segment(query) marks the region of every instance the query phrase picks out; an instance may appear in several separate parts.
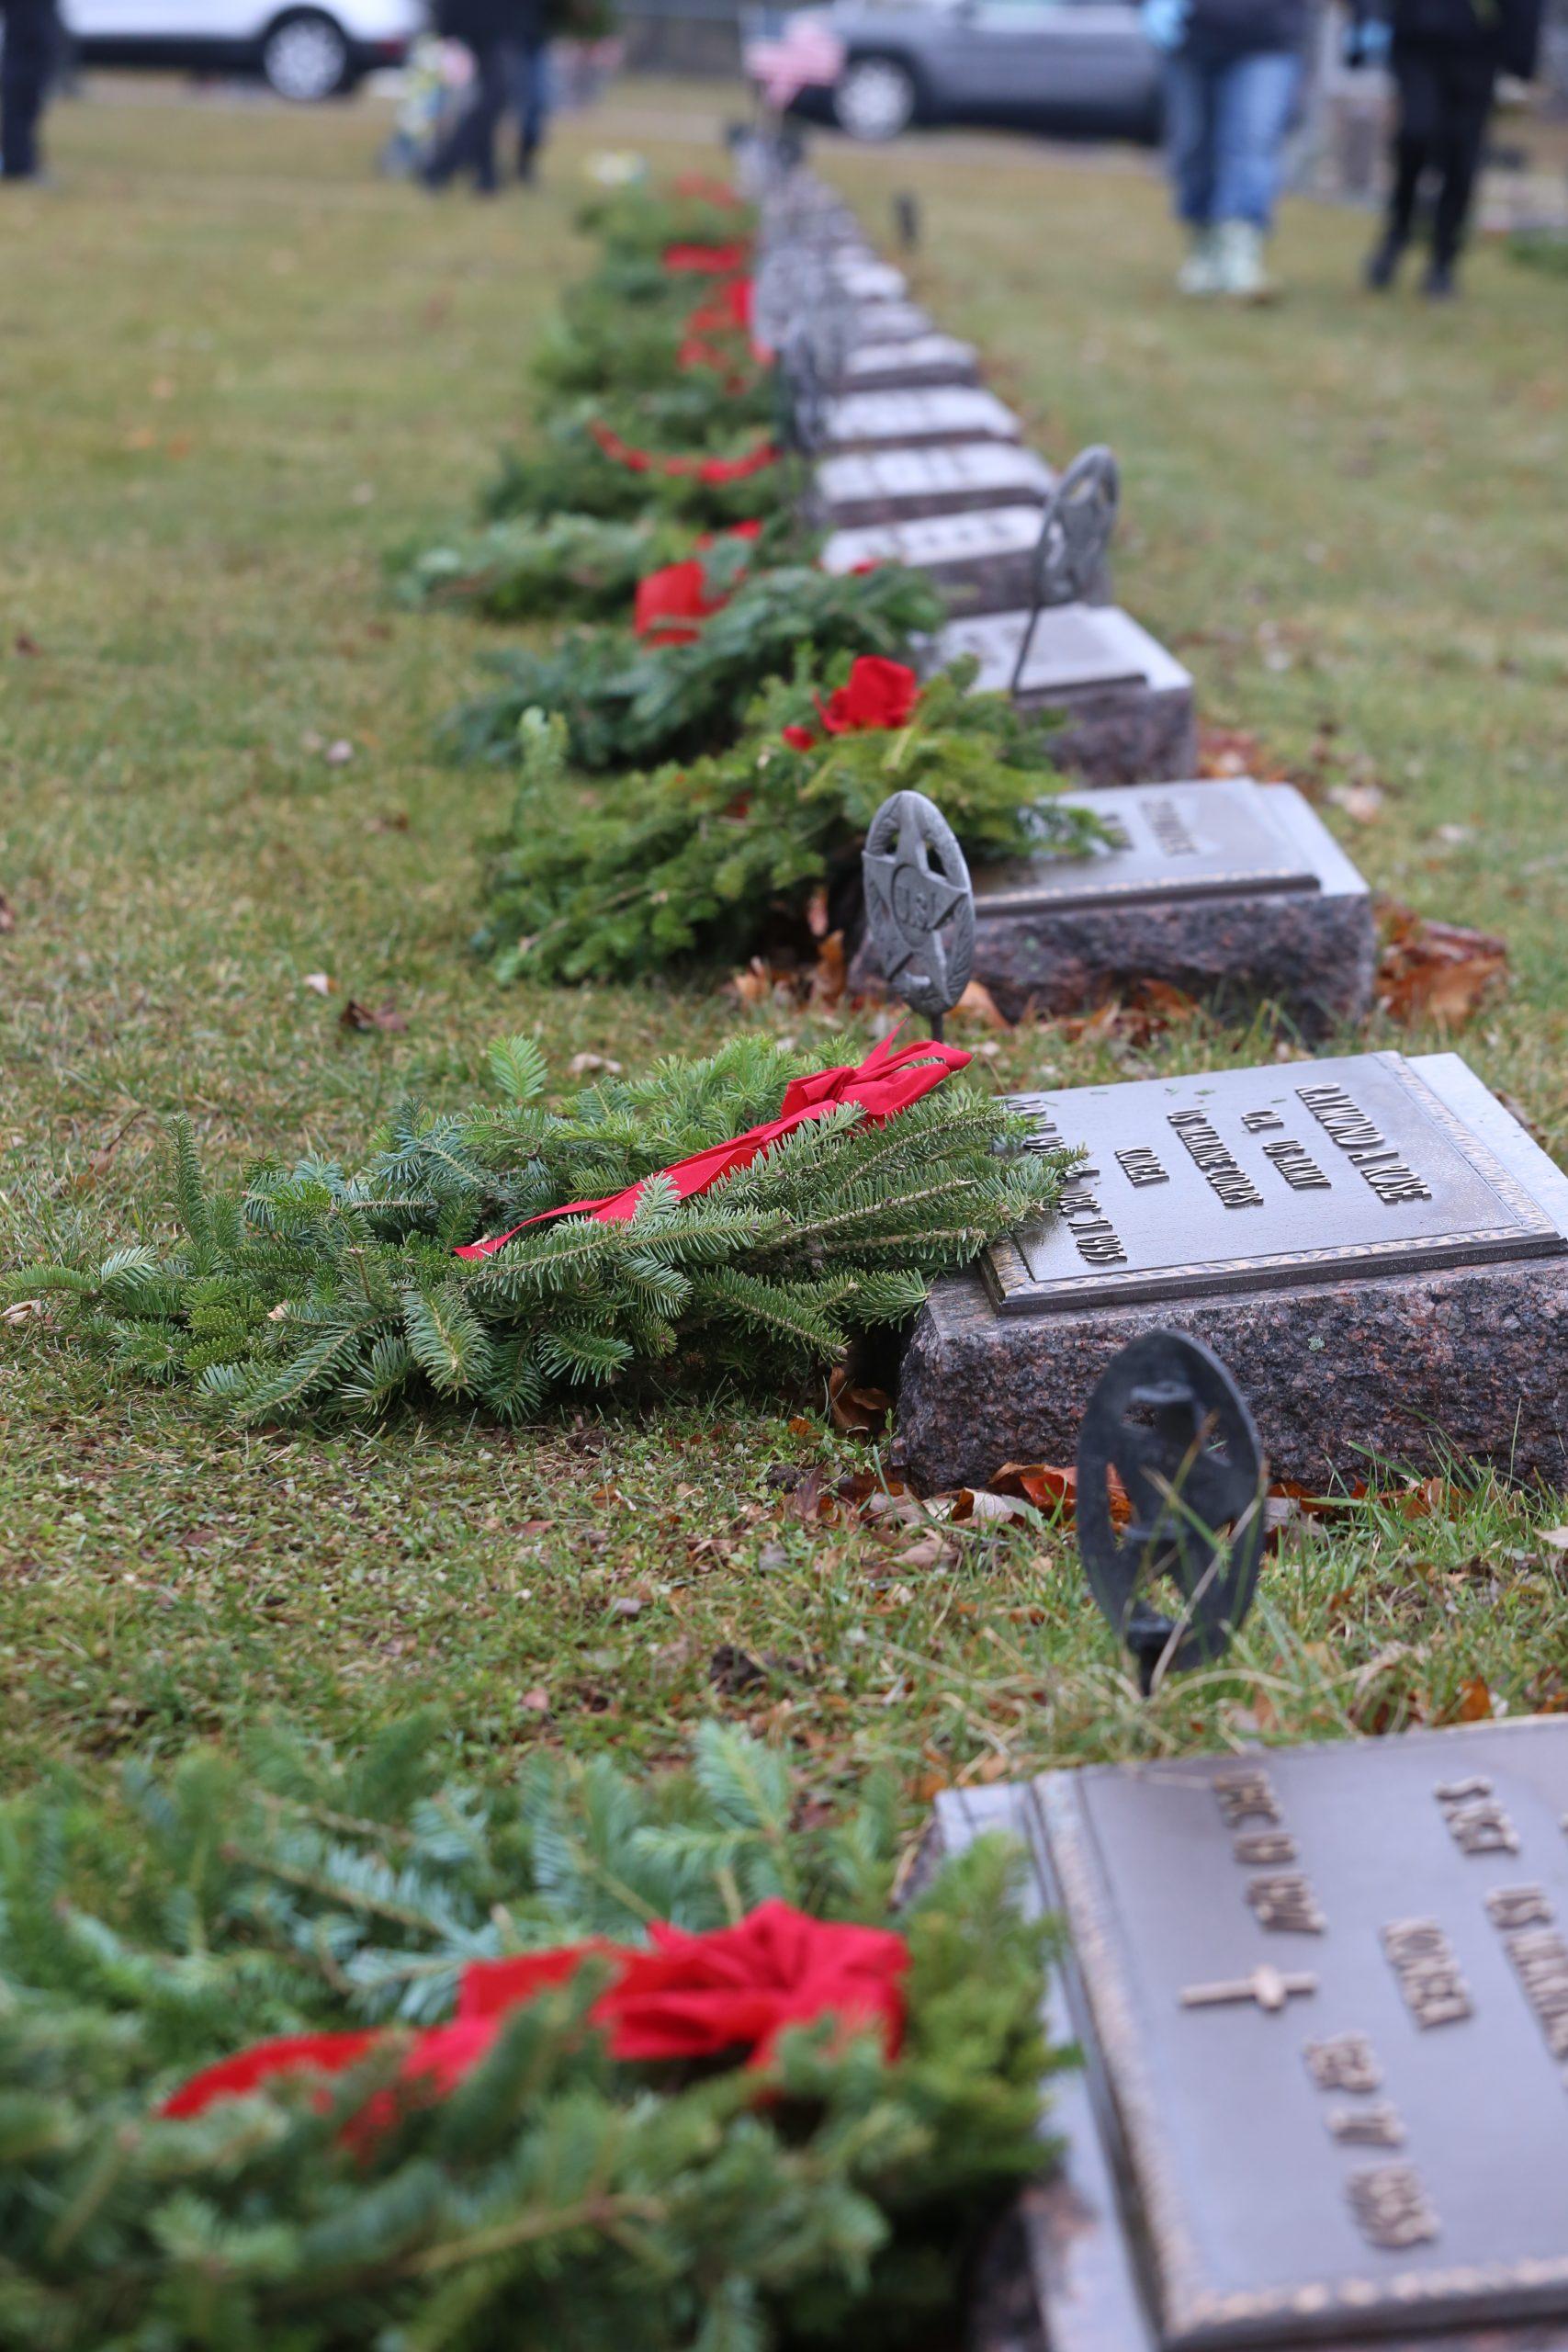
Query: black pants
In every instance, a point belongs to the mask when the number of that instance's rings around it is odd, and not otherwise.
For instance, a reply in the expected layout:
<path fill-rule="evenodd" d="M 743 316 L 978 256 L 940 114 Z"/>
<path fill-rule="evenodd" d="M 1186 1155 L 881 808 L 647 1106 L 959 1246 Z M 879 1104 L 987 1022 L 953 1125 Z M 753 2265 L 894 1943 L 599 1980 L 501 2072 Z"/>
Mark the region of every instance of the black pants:
<path fill-rule="evenodd" d="M 475 77 L 464 110 L 428 164 L 424 179 L 433 188 L 444 186 L 461 171 L 471 171 L 477 189 L 492 193 L 498 186 L 495 138 L 510 101 L 516 72 L 516 59 L 510 44 L 500 41 L 473 49 Z"/>
<path fill-rule="evenodd" d="M 1489 61 L 1459 51 L 1396 47 L 1393 61 L 1399 106 L 1389 225 L 1390 237 L 1403 244 L 1411 235 L 1423 181 L 1430 175 L 1438 179 L 1432 237 L 1434 259 L 1446 266 L 1455 261 L 1464 237 L 1493 100 L 1495 70 Z"/>
<path fill-rule="evenodd" d="M 37 128 L 55 56 L 58 37 L 52 0 L 0 0 L 0 21 L 4 27 L 4 48 L 0 59 L 0 156 L 5 178 L 29 178 L 37 175 L 39 162 L 37 140 Z"/>

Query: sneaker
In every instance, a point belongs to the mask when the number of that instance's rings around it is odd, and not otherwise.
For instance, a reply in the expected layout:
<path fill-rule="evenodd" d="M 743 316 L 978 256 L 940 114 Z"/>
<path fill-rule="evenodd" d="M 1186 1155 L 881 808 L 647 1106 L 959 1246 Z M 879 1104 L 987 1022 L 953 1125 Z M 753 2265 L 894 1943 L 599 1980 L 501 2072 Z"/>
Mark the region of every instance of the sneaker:
<path fill-rule="evenodd" d="M 1403 240 L 1387 235 L 1368 258 L 1363 269 L 1363 282 L 1369 290 L 1378 292 L 1388 290 L 1393 284 L 1404 250 Z"/>
<path fill-rule="evenodd" d="M 1218 262 L 1217 232 L 1211 226 L 1191 232 L 1191 248 L 1178 275 L 1177 288 L 1184 296 L 1198 298 L 1216 295 L 1221 289 Z"/>
<path fill-rule="evenodd" d="M 1223 223 L 1216 232 L 1218 290 L 1230 298 L 1246 302 L 1264 302 L 1273 299 L 1277 290 L 1266 271 L 1264 233 L 1249 221 L 1233 220 Z"/>

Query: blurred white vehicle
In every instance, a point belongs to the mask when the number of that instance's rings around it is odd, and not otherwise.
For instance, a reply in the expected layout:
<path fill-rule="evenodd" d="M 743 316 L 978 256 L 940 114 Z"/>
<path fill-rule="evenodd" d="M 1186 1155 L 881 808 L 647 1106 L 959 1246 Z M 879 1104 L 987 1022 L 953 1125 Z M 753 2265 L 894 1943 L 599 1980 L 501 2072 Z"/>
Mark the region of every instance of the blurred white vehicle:
<path fill-rule="evenodd" d="M 257 74 L 283 98 L 301 103 L 321 102 L 348 91 L 368 72 L 400 62 L 424 26 L 427 13 L 421 0 L 63 0 L 66 28 L 85 64 Z"/>

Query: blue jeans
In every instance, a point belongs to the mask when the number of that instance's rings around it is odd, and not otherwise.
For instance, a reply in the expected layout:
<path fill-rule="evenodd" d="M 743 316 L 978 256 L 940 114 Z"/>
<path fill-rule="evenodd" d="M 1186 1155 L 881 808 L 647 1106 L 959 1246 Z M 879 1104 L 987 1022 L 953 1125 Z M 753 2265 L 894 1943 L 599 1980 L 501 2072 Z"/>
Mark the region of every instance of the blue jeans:
<path fill-rule="evenodd" d="M 1167 61 L 1168 162 L 1179 217 L 1199 229 L 1231 220 L 1248 221 L 1263 232 L 1269 228 L 1280 185 L 1282 144 L 1292 119 L 1303 63 L 1296 52 L 1207 51 L 1190 41 Z"/>

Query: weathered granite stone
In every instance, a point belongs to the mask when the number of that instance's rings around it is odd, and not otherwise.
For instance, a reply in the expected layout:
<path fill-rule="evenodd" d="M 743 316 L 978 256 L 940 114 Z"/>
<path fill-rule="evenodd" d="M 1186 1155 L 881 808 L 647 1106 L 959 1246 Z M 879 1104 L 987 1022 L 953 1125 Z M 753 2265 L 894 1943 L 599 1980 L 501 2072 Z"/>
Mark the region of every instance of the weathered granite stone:
<path fill-rule="evenodd" d="M 1077 797 L 1120 832 L 1125 846 L 1074 859 L 1047 859 L 976 871 L 975 974 L 1010 1019 L 1030 1009 L 1058 1015 L 1124 995 L 1140 982 L 1160 980 L 1244 1017 L 1262 1002 L 1276 1004 L 1305 1036 L 1315 1038 L 1364 1015 L 1370 1003 L 1378 948 L 1368 887 L 1294 788 L 1233 779 L 1166 786 L 1121 788 Z M 882 982 L 863 941 L 850 968 L 851 988 L 876 993 Z"/>
<path fill-rule="evenodd" d="M 1029 655 L 1014 695 L 1021 708 L 1057 710 L 1065 722 L 1053 743 L 1061 765 L 1093 786 L 1190 777 L 1198 765 L 1193 683 L 1190 672 L 1119 606 L 1075 603 L 1043 608 L 1035 618 Z M 927 666 L 941 668 L 961 653 L 973 653 L 980 661 L 976 689 L 1005 692 L 1010 685 L 1031 616 L 1021 609 L 953 621 L 932 640 Z"/>
<path fill-rule="evenodd" d="M 832 528 L 840 529 L 861 525 L 893 523 L 987 508 L 1043 503 L 1051 483 L 1051 471 L 1037 455 L 1015 444 L 995 439 L 972 439 L 944 446 L 912 448 L 887 447 L 828 458 L 815 469 L 815 500 Z"/>
<path fill-rule="evenodd" d="M 840 396 L 827 402 L 824 421 L 826 446 L 830 451 L 883 447 L 915 447 L 989 438 L 1015 444 L 1021 436 L 1018 417 L 993 395 L 980 389 L 943 387 L 914 391 L 860 391 Z"/>
<path fill-rule="evenodd" d="M 1041 526 L 1041 506 L 1033 503 L 964 511 L 946 515 L 858 526 L 834 532 L 825 543 L 819 560 L 824 570 L 843 574 L 867 563 L 897 562 L 926 571 L 955 616 L 1015 608 L 1030 593 Z"/>
<path fill-rule="evenodd" d="M 1294 1063 L 1241 1074 L 1261 1102 L 1323 1081 L 1365 1096 L 1371 1065 L 1397 1065 L 1438 1100 L 1438 1124 L 1416 1135 L 1393 1128 L 1393 1148 L 1433 1181 L 1425 1204 L 1401 1192 L 1410 1170 L 1373 1163 L 1389 1193 L 1387 1238 L 1315 1256 L 1365 1268 L 1310 1280 L 1307 1252 L 1284 1253 L 1264 1267 L 1193 1243 L 1190 1217 L 1214 1223 L 1212 1200 L 1193 1210 L 1193 1166 L 1201 1147 L 1170 1142 L 1167 1105 L 1204 1105 L 1220 1147 L 1207 1180 L 1215 1191 L 1249 1150 L 1237 1120 L 1215 1107 L 1231 1081 L 1214 1075 L 1043 1096 L 1065 1140 L 1089 1144 L 1091 1169 L 1043 1242 L 1077 1263 L 1063 1236 L 1073 1235 L 1085 1265 L 1069 1286 L 1089 1294 L 1036 1313 L 1005 1311 L 1023 1292 L 1027 1243 L 1000 1245 L 981 1268 L 937 1283 L 905 1351 L 894 1459 L 922 1487 L 982 1485 L 1008 1460 L 1071 1462 L 1086 1400 L 1111 1359 L 1128 1340 L 1155 1327 L 1176 1328 L 1207 1343 L 1234 1374 L 1258 1422 L 1274 1476 L 1317 1486 L 1365 1478 L 1370 1456 L 1429 1470 L 1456 1455 L 1515 1477 L 1568 1486 L 1568 1181 L 1454 1054 Z M 1483 1179 L 1456 1184 L 1457 1217 L 1492 1220 L 1453 1238 L 1469 1261 L 1415 1265 L 1402 1224 L 1441 1223 L 1447 1194 L 1438 1177 L 1444 1132 L 1458 1135 Z M 1156 1095 L 1145 1124 L 1169 1169 L 1135 1205 L 1131 1185 L 1150 1181 L 1135 1151 L 1122 1170 L 1096 1141 L 1089 1098 Z M 1371 1173 L 1352 1168 L 1312 1120 L 1288 1111 L 1292 1133 L 1277 1149 L 1303 1148 L 1350 1232 L 1365 1230 Z M 1165 1295 L 1135 1295 L 1146 1280 L 1140 1265 L 1117 1266 L 1117 1227 L 1163 1219 L 1169 1270 Z M 1270 1193 L 1269 1213 L 1310 1226 L 1329 1213 L 1309 1191 L 1282 1210 Z"/>
<path fill-rule="evenodd" d="M 975 347 L 940 333 L 892 342 L 862 343 L 853 347 L 846 357 L 841 389 L 846 391 L 947 386 L 977 386 L 981 379 Z"/>

